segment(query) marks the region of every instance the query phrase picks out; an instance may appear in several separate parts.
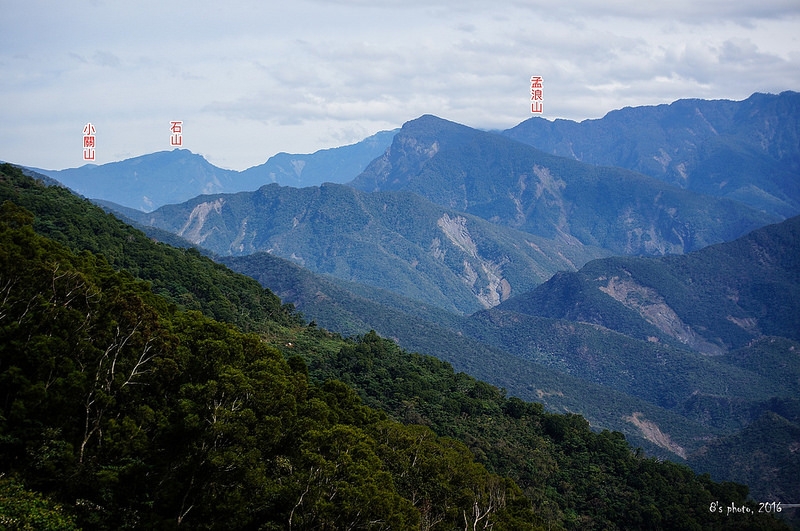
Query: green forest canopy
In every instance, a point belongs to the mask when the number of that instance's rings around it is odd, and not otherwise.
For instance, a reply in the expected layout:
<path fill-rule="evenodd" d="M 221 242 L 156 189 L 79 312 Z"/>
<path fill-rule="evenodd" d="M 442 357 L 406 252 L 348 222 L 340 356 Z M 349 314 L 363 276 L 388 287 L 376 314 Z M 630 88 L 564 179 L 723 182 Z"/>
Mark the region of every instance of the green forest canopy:
<path fill-rule="evenodd" d="M 620 433 L 593 433 L 582 417 L 551 414 L 460 373 L 434 358 L 406 353 L 373 333 L 350 341 L 305 324 L 269 292 L 191 252 L 158 245 L 62 189 L 40 186 L 7 164 L 0 169 L 0 369 L 0 525 L 10 529 L 79 527 L 95 529 L 160 528 L 223 529 L 623 529 L 782 528 L 782 524 L 746 500 L 746 486 L 713 482 L 683 466 L 649 459 L 630 449 Z M 714 501 L 748 507 L 754 513 L 726 518 L 708 509 Z M 237 298 L 224 293 L 232 281 L 241 283 Z M 185 259 L 183 272 L 168 265 Z M 186 271 L 201 274 L 196 284 Z"/>

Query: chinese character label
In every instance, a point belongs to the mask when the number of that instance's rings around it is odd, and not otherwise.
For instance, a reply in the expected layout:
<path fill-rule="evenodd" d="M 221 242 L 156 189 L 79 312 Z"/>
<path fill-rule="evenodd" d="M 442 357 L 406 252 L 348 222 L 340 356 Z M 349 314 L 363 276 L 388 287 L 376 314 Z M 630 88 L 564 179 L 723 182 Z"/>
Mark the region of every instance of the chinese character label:
<path fill-rule="evenodd" d="M 87 123 L 83 130 L 83 159 L 94 161 L 95 159 L 95 146 L 96 142 L 95 137 L 96 129 L 91 123 Z"/>
<path fill-rule="evenodd" d="M 182 121 L 171 121 L 170 129 L 171 133 L 170 140 L 170 146 L 182 146 Z"/>
<path fill-rule="evenodd" d="M 540 76 L 531 76 L 531 113 L 543 113 L 543 78 Z"/>

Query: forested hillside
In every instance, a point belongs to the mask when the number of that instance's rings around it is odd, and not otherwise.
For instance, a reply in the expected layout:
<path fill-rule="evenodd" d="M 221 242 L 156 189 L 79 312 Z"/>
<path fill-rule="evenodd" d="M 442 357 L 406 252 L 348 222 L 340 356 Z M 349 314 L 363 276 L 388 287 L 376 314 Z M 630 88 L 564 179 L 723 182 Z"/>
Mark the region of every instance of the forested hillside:
<path fill-rule="evenodd" d="M 77 256 L 55 242 L 33 234 L 30 213 L 6 201 L 2 213 L 3 322 L 2 331 L 2 469 L 28 486 L 65 502 L 73 499 L 76 522 L 95 529 L 158 528 L 168 524 L 210 529 L 275 528 L 407 528 L 431 521 L 454 526 L 465 516 L 492 520 L 508 528 L 530 528 L 533 514 L 518 488 L 476 464 L 464 445 L 438 438 L 426 428 L 415 429 L 387 420 L 387 415 L 361 405 L 354 391 L 334 380 L 319 386 L 309 382 L 303 361 L 288 360 L 261 339 L 194 312 L 179 311 L 126 272 L 116 272 L 99 256 L 85 252 Z M 407 459 L 422 448 L 431 456 L 424 465 Z"/>
<path fill-rule="evenodd" d="M 659 427 L 678 446 L 690 450 L 718 432 L 646 400 L 582 378 L 582 373 L 569 374 L 544 364 L 552 358 L 567 355 L 568 349 L 552 350 L 548 359 L 534 361 L 503 349 L 503 342 L 491 343 L 492 339 L 506 335 L 501 327 L 486 330 L 471 325 L 473 319 L 461 317 L 387 292 L 316 275 L 296 265 L 267 253 L 258 253 L 250 256 L 224 258 L 223 263 L 255 279 L 294 305 L 316 324 L 344 335 L 362 335 L 374 330 L 410 351 L 430 353 L 474 377 L 505 389 L 513 396 L 541 403 L 550 411 L 580 413 L 594 426 L 622 432 L 634 446 L 641 446 L 651 455 L 667 458 L 676 458 L 675 450 L 654 444 L 630 419 L 635 412 Z M 595 341 L 607 334 L 590 326 L 573 326 L 568 323 L 564 326 L 545 327 L 538 331 L 550 347 L 571 347 L 569 341 L 548 341 L 549 334 L 561 330 L 561 336 L 577 332 L 585 340 L 587 335 Z M 599 346 L 629 348 L 631 357 L 646 356 L 658 347 L 647 343 L 621 340 L 614 343 L 597 342 Z M 618 363 L 601 373 L 605 375 L 622 365 Z M 679 376 L 668 380 L 664 385 L 686 379 Z M 649 377 L 660 382 L 661 373 Z"/>
<path fill-rule="evenodd" d="M 545 280 L 558 270 L 573 270 L 591 259 L 610 255 L 608 251 L 574 242 L 566 246 L 547 239 L 496 225 L 478 217 L 465 215 L 432 203 L 408 192 L 364 193 L 343 185 L 326 184 L 302 189 L 269 185 L 252 192 L 198 197 L 178 205 L 168 205 L 148 214 L 137 215 L 136 221 L 172 232 L 219 255 L 244 255 L 265 251 L 291 260 L 313 271 L 385 289 L 459 313 L 468 313 L 495 305 L 514 294 L 524 293 Z"/>
<path fill-rule="evenodd" d="M 780 529 L 783 525 L 745 500 L 746 487 L 713 482 L 681 466 L 645 458 L 630 449 L 619 433 L 593 433 L 580 417 L 549 414 L 536 405 L 505 397 L 502 391 L 461 374 L 434 358 L 408 354 L 374 335 L 348 341 L 302 322 L 270 292 L 192 252 L 159 245 L 62 189 L 43 187 L 6 164 L 0 170 L 0 267 L 2 298 L 0 309 L 0 500 L 5 526 L 48 528 L 335 529 L 591 529 Z M 752 513 L 726 516 L 709 510 L 713 503 L 748 507 Z"/>
<path fill-rule="evenodd" d="M 276 290 L 318 322 L 339 331 L 366 333 L 372 327 L 409 349 L 432 353 L 474 376 L 507 389 L 513 395 L 543 403 L 549 410 L 579 412 L 595 426 L 622 431 L 634 445 L 641 445 L 649 454 L 691 464 L 697 471 L 710 471 L 715 478 L 748 483 L 757 499 L 794 499 L 798 496 L 796 440 L 796 422 L 790 413 L 796 405 L 799 343 L 788 339 L 765 337 L 727 355 L 712 357 L 688 350 L 685 345 L 650 325 L 651 340 L 639 339 L 594 324 L 522 314 L 504 306 L 463 318 L 358 285 L 338 285 L 274 256 L 263 254 L 225 259 L 225 263 Z M 567 295 L 554 292 L 549 298 L 551 310 L 557 310 Z M 642 316 L 629 309 L 628 323 L 633 329 Z M 574 295 L 590 296 L 592 290 L 574 287 Z M 727 279 L 725 263 L 720 262 L 719 273 Z M 780 227 L 768 227 L 761 232 L 780 232 Z M 745 268 L 740 252 L 736 267 Z M 776 275 L 757 275 L 762 282 Z M 740 241 L 721 246 L 735 248 Z M 615 322 L 624 324 L 618 311 Z M 608 297 L 598 289 L 597 296 Z"/>
<path fill-rule="evenodd" d="M 800 216 L 759 229 L 732 242 L 716 245 L 682 256 L 669 256 L 656 259 L 616 257 L 591 262 L 576 273 L 560 273 L 534 291 L 505 302 L 500 308 L 527 314 L 595 323 L 641 339 L 651 336 L 674 340 L 700 352 L 718 354 L 742 347 L 752 340 L 764 335 L 781 336 L 800 341 L 800 315 L 797 302 L 800 298 Z"/>
<path fill-rule="evenodd" d="M 800 495 L 798 447 L 800 430 L 797 412 L 800 389 L 800 308 L 800 217 L 758 229 L 734 241 L 709 247 L 686 255 L 655 258 L 616 257 L 592 261 L 576 273 L 561 272 L 528 294 L 513 298 L 494 309 L 472 315 L 469 334 L 479 336 L 499 348 L 657 403 L 723 434 L 721 438 L 688 450 L 685 456 L 696 470 L 712 472 L 717 477 L 746 481 L 757 495 L 794 499 Z"/>

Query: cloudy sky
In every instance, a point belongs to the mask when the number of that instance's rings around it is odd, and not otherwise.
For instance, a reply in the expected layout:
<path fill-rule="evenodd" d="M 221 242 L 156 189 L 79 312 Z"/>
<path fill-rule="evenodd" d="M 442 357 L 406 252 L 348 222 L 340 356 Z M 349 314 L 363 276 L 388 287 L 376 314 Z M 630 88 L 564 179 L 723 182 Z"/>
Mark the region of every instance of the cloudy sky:
<path fill-rule="evenodd" d="M 258 164 L 278 152 L 304 153 L 351 143 L 429 112 L 477 128 L 509 128 L 530 117 L 530 76 L 544 76 L 544 117 L 579 120 L 601 117 L 610 110 L 627 106 L 669 103 L 680 98 L 744 99 L 754 92 L 800 91 L 800 3 L 796 0 L 675 0 L 654 5 L 642 0 L 515 1 L 439 0 L 231 1 L 169 0 L 126 2 L 98 0 L 0 0 L 0 160 L 49 169 L 82 166 L 83 126 L 90 121 L 96 128 L 96 162 L 101 164 L 170 148 L 170 120 L 183 120 L 182 145 L 219 166 L 239 170 Z"/>

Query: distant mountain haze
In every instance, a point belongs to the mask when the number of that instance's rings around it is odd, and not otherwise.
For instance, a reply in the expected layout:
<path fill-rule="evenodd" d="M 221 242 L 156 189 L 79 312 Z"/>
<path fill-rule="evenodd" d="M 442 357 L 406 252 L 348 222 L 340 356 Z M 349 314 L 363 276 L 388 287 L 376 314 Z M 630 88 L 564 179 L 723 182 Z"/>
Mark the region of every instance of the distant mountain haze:
<path fill-rule="evenodd" d="M 501 134 L 553 154 L 592 164 L 624 167 L 653 177 L 676 186 L 710 195 L 733 199 L 782 218 L 800 214 L 800 93 L 788 91 L 780 94 L 755 94 L 743 101 L 685 99 L 666 105 L 631 107 L 609 112 L 604 118 L 579 122 L 564 120 L 549 121 L 538 117 L 531 118 Z"/>
<path fill-rule="evenodd" d="M 99 166 L 91 165 L 63 170 L 38 170 L 85 196 L 145 211 L 190 199 L 200 194 L 252 191 L 265 184 L 274 183 L 297 187 L 350 182 L 361 190 L 388 190 L 406 188 L 445 206 L 504 223 L 550 234 L 560 231 L 583 239 L 581 222 L 564 223 L 560 213 L 573 214 L 570 207 L 585 206 L 585 197 L 577 198 L 566 175 L 555 175 L 548 186 L 544 168 L 552 172 L 557 163 L 535 160 L 536 172 L 528 160 L 512 162 L 500 143 L 478 149 L 486 170 L 464 151 L 486 133 L 450 122 L 447 128 L 430 115 L 407 123 L 403 138 L 392 146 L 392 154 L 385 154 L 398 130 L 382 131 L 358 143 L 302 155 L 278 153 L 263 164 L 240 172 L 218 168 L 201 157 L 185 150 L 155 153 Z M 743 101 L 682 99 L 671 104 L 628 108 L 609 112 L 603 119 L 579 122 L 531 118 L 500 134 L 537 148 L 544 152 L 597 166 L 613 166 L 632 170 L 681 188 L 746 204 L 768 215 L 771 223 L 800 213 L 800 129 L 798 117 L 800 93 L 784 92 L 778 95 L 756 94 Z M 643 212 L 637 222 L 648 222 L 662 236 L 642 244 L 634 232 L 629 247 L 645 253 L 674 252 L 686 235 L 655 222 L 652 213 Z M 477 171 L 494 184 L 487 200 L 484 187 L 473 181 Z M 437 192 L 437 176 L 458 182 Z M 417 180 L 422 171 L 430 175 L 427 191 Z M 455 167 L 448 158 L 467 156 Z M 589 188 L 583 196 L 602 193 L 600 189 Z M 529 205 L 531 194 L 544 200 Z M 463 173 L 461 183 L 451 171 Z M 674 206 L 661 205 L 668 213 Z M 543 220 L 530 221 L 545 213 Z M 564 189 L 554 194 L 563 181 Z M 593 232 L 606 232 L 606 226 Z M 568 165 L 563 170 L 574 173 Z"/>
<path fill-rule="evenodd" d="M 312 154 L 303 155 L 284 153 L 278 153 L 261 165 L 250 168 L 240 173 L 249 181 L 261 183 L 277 183 L 284 186 L 303 187 L 320 185 L 326 182 L 337 183 L 346 183 L 360 173 L 370 162 L 381 155 L 391 143 L 393 137 L 397 130 L 379 132 L 355 144 L 318 151 Z M 244 190 L 225 190 L 227 192 Z M 255 190 L 258 186 L 247 190 Z"/>
<path fill-rule="evenodd" d="M 159 152 L 103 165 L 90 165 L 64 170 L 35 170 L 55 179 L 85 197 L 115 203 L 122 206 L 148 212 L 166 204 L 180 203 L 202 194 L 227 193 L 256 190 L 265 184 L 272 183 L 298 187 L 316 185 L 326 182 L 345 182 L 351 180 L 388 147 L 395 131 L 382 131 L 356 144 L 318 151 L 312 154 L 298 155 L 280 153 L 268 159 L 265 163 L 240 172 L 218 168 L 199 155 L 183 149 Z"/>
<path fill-rule="evenodd" d="M 566 244 L 580 243 L 605 248 L 616 254 L 641 254 L 656 255 L 682 253 L 699 249 L 712 243 L 728 241 L 756 228 L 781 219 L 778 215 L 767 214 L 738 202 L 680 189 L 648 176 L 621 168 L 592 165 L 548 154 L 500 135 L 477 130 L 432 116 L 427 115 L 405 124 L 385 154 L 371 163 L 350 185 L 364 191 L 402 190 L 415 193 L 437 204 L 481 217 L 493 223 L 510 227 Z"/>
<path fill-rule="evenodd" d="M 241 180 L 238 172 L 219 168 L 211 164 L 201 156 L 182 149 L 176 149 L 141 156 L 117 162 L 100 165 L 87 165 L 77 168 L 54 171 L 41 169 L 37 171 L 55 179 L 79 194 L 89 198 L 110 201 L 128 207 L 148 212 L 162 205 L 179 202 L 204 193 L 216 193 L 251 185 Z"/>
<path fill-rule="evenodd" d="M 628 169 L 590 164 L 549 154 L 499 134 L 481 131 L 426 114 L 391 133 L 391 144 L 346 186 L 331 184 L 300 189 L 272 184 L 251 192 L 203 195 L 180 204 L 161 207 L 145 217 L 126 213 L 140 223 L 170 231 L 221 256 L 268 252 L 291 260 L 315 272 L 384 289 L 459 314 L 493 307 L 540 284 L 558 271 L 574 271 L 589 260 L 608 255 L 656 255 L 681 254 L 735 238 L 782 218 L 737 201 L 686 190 Z M 292 166 L 299 177 L 312 162 Z M 333 157 L 336 149 L 323 155 Z"/>

